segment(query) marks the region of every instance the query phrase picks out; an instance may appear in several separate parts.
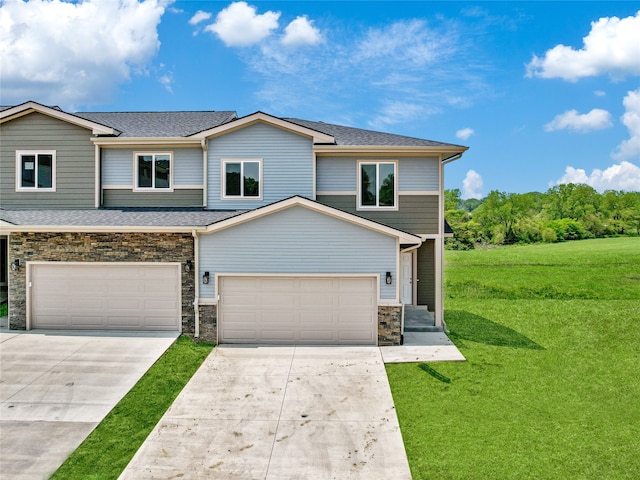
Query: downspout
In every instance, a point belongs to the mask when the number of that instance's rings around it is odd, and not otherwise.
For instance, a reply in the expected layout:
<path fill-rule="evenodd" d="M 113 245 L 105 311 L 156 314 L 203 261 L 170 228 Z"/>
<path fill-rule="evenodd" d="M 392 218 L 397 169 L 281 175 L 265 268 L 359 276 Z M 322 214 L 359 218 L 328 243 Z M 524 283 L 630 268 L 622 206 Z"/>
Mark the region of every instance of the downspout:
<path fill-rule="evenodd" d="M 192 230 L 192 235 L 194 239 L 194 266 L 193 270 L 194 278 L 194 302 L 193 304 L 194 308 L 195 324 L 195 328 L 194 337 L 197 339 L 200 335 L 200 324 L 199 301 L 199 239 L 196 230 Z"/>
<path fill-rule="evenodd" d="M 97 210 L 102 205 L 101 192 L 101 177 L 100 150 L 100 146 L 94 143 L 95 155 L 95 173 L 94 171 L 95 178 L 94 193 L 95 197 L 94 202 L 94 206 Z"/>
<path fill-rule="evenodd" d="M 208 198 L 207 200 L 208 184 L 208 147 L 207 138 L 201 140 L 201 144 L 203 152 L 203 207 L 207 209 Z"/>

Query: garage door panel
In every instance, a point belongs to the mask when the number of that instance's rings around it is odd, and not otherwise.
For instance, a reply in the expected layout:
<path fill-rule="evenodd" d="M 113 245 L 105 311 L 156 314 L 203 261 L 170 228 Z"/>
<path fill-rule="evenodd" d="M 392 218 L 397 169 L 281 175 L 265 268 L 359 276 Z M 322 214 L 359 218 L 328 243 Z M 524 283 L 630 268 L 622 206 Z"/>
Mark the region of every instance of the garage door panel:
<path fill-rule="evenodd" d="M 257 304 L 267 307 L 272 306 L 292 306 L 296 304 L 296 297 L 293 293 L 283 292 L 272 292 L 272 293 L 265 295 L 260 296 Z"/>
<path fill-rule="evenodd" d="M 70 315 L 70 325 L 75 328 L 83 328 L 102 327 L 104 322 L 104 317 L 87 314 L 82 314 L 78 315 Z"/>
<path fill-rule="evenodd" d="M 218 308 L 219 343 L 326 344 L 377 344 L 377 282 L 374 277 L 276 277 L 222 277 L 219 281 L 219 293 L 221 298 Z"/>
<path fill-rule="evenodd" d="M 300 301 L 300 305 L 304 307 L 315 307 L 313 308 L 328 306 L 332 306 L 335 302 L 335 295 L 324 293 L 303 292 L 299 294 Z"/>
<path fill-rule="evenodd" d="M 32 288 L 31 293 L 32 315 L 32 327 L 39 328 L 158 330 L 179 330 L 181 311 L 179 266 L 163 264 L 91 263 L 77 263 L 69 264 L 57 263 L 32 265 Z"/>
<path fill-rule="evenodd" d="M 262 279 L 259 283 L 259 288 L 264 292 L 276 292 L 289 291 L 295 288 L 296 279 L 280 278 L 275 277 L 270 279 Z"/>

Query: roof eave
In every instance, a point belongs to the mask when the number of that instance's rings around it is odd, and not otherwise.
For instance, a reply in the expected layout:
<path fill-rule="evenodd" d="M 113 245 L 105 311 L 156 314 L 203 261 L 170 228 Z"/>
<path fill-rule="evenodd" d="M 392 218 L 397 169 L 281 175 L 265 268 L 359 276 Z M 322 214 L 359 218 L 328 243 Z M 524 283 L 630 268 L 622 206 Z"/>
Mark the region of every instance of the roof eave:
<path fill-rule="evenodd" d="M 101 146 L 117 146 L 122 147 L 135 146 L 150 146 L 183 145 L 193 145 L 197 146 L 201 144 L 201 139 L 192 137 L 92 137 L 91 140 L 94 144 Z"/>
<path fill-rule="evenodd" d="M 197 226 L 118 226 L 112 225 L 108 226 L 80 225 L 76 226 L 70 225 L 17 225 L 11 224 L 5 221 L 1 221 L 0 224 L 3 232 L 10 233 L 73 233 L 77 232 L 88 233 L 124 233 L 128 232 L 147 233 L 190 233 L 193 231 L 200 231 L 207 228 L 201 225 Z"/>
<path fill-rule="evenodd" d="M 381 146 L 377 145 L 314 145 L 314 152 L 318 154 L 339 154 L 350 155 L 371 154 L 391 154 L 398 155 L 402 154 L 406 155 L 415 154 L 438 156 L 446 158 L 462 155 L 469 147 L 457 146 L 394 146 L 385 145 Z"/>
<path fill-rule="evenodd" d="M 115 135 L 119 132 L 112 128 L 95 122 L 90 121 L 69 113 L 39 104 L 39 103 L 31 101 L 7 109 L 0 112 L 0 123 L 2 123 L 36 112 L 79 126 L 83 128 L 91 129 L 94 135 Z"/>

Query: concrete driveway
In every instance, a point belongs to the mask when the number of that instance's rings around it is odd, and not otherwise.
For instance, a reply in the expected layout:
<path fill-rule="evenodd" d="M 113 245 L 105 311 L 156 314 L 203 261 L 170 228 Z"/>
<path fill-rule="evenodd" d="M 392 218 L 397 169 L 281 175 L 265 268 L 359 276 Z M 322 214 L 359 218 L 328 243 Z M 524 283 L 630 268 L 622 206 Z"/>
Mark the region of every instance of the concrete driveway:
<path fill-rule="evenodd" d="M 17 333 L 4 331 L 0 336 L 0 477 L 15 479 L 46 479 L 53 473 L 149 368 L 176 339 L 178 333 L 95 333 L 34 331 Z"/>
<path fill-rule="evenodd" d="M 254 479 L 332 479 L 403 480 L 411 477 L 397 418 L 380 350 L 376 347 L 261 347 L 219 346 L 209 356 L 156 427 L 123 473 L 120 479 L 179 478 Z"/>

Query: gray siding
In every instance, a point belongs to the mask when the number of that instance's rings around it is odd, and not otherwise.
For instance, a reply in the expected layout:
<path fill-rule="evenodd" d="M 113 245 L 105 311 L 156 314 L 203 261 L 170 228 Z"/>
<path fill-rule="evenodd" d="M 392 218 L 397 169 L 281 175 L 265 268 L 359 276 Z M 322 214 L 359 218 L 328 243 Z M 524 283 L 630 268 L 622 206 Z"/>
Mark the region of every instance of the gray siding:
<path fill-rule="evenodd" d="M 406 191 L 439 191 L 438 158 L 399 158 L 398 187 L 399 192 Z"/>
<path fill-rule="evenodd" d="M 153 149 L 145 148 L 143 149 L 103 149 L 102 154 L 102 185 L 133 186 L 134 176 L 133 170 L 134 166 L 133 156 L 134 152 L 140 152 L 149 151 L 162 152 L 166 151 L 173 152 L 174 185 L 203 185 L 202 148 L 161 148 Z"/>
<path fill-rule="evenodd" d="M 356 159 L 351 157 L 328 157 L 326 158 L 318 157 L 316 161 L 316 191 L 356 191 L 357 179 Z"/>
<path fill-rule="evenodd" d="M 435 240 L 426 240 L 418 250 L 417 263 L 417 276 L 418 280 L 417 305 L 427 305 L 430 311 L 435 311 L 436 307 L 435 272 Z"/>
<path fill-rule="evenodd" d="M 203 203 L 203 189 L 177 189 L 172 192 L 134 192 L 130 190 L 112 189 L 104 189 L 102 192 L 102 205 L 106 207 L 202 207 Z"/>
<path fill-rule="evenodd" d="M 375 157 L 376 161 L 393 160 L 398 160 L 398 191 L 439 191 L 438 159 L 434 157 Z M 357 191 L 357 163 L 358 159 L 367 160 L 374 159 L 374 157 L 364 155 L 360 158 L 350 157 L 317 157 L 316 186 L 317 191 Z"/>
<path fill-rule="evenodd" d="M 313 192 L 313 156 L 311 139 L 264 123 L 258 123 L 214 138 L 209 141 L 208 158 L 208 208 L 217 209 L 252 209 L 296 195 L 312 198 Z M 229 158 L 263 158 L 263 200 L 221 200 L 221 160 Z"/>
<path fill-rule="evenodd" d="M 414 234 L 438 234 L 438 215 L 439 199 L 438 195 L 417 195 L 399 196 L 399 209 L 395 211 L 373 211 L 369 210 L 363 211 L 356 210 L 356 196 L 348 195 L 318 195 L 316 201 L 362 217 Z"/>
<path fill-rule="evenodd" d="M 211 284 L 200 284 L 200 296 L 212 298 L 214 294 L 214 274 L 219 273 L 299 273 L 303 274 L 322 273 L 334 274 L 339 273 L 351 274 L 356 273 L 379 274 L 381 278 L 381 299 L 396 299 L 396 260 L 398 252 L 395 238 L 301 207 L 292 207 L 285 210 L 244 223 L 216 233 L 200 236 L 200 278 L 206 270 L 210 272 Z M 384 281 L 386 271 L 391 271 L 394 279 L 394 284 L 388 286 Z"/>
<path fill-rule="evenodd" d="M 133 155 L 131 149 L 103 149 L 101 153 L 101 179 L 102 185 L 133 186 Z"/>
<path fill-rule="evenodd" d="M 39 113 L 32 113 L 2 124 L 0 128 L 0 196 L 3 208 L 50 209 L 93 208 L 95 204 L 95 149 L 90 139 L 92 135 L 91 131 Z M 56 192 L 16 192 L 16 150 L 38 150 L 56 150 Z"/>

